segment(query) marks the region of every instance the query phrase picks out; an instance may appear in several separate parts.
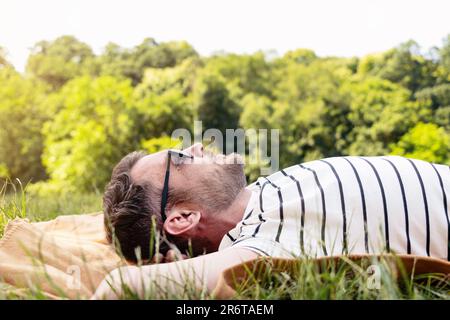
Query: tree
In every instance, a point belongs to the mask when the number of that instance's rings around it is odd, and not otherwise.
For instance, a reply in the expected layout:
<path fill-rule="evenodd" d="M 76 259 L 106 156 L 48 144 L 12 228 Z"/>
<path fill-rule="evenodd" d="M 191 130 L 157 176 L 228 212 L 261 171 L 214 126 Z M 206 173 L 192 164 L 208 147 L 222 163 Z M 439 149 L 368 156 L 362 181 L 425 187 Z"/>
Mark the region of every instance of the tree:
<path fill-rule="evenodd" d="M 194 85 L 196 75 L 201 63 L 197 58 L 187 58 L 176 66 L 164 68 L 147 68 L 143 80 L 135 89 L 135 96 L 136 104 L 141 116 L 136 127 L 140 135 L 146 139 L 157 137 L 164 135 L 170 136 L 173 131 L 178 128 L 183 128 L 190 129 L 193 122 L 194 112 L 192 98 L 192 89 Z"/>
<path fill-rule="evenodd" d="M 436 110 L 441 107 L 450 106 L 450 83 L 446 83 L 442 84 L 436 85 L 432 87 L 426 88 L 415 93 L 415 97 L 416 99 L 425 103 L 429 103 L 431 108 L 434 110 Z"/>
<path fill-rule="evenodd" d="M 63 36 L 51 41 L 40 41 L 34 46 L 27 62 L 26 71 L 47 83 L 55 89 L 58 89 L 71 79 L 81 75 L 87 70 L 83 67 L 95 57 L 91 48 L 86 44 L 78 40 L 72 36 Z"/>
<path fill-rule="evenodd" d="M 450 164 L 450 134 L 443 129 L 432 123 L 423 123 L 419 122 L 401 138 L 399 142 L 391 145 L 391 154 L 400 155 L 411 158 L 414 158 L 437 163 Z"/>
<path fill-rule="evenodd" d="M 150 154 L 158 152 L 165 149 L 177 148 L 180 144 L 180 141 L 171 139 L 171 137 L 164 135 L 162 136 L 157 138 L 153 138 L 146 140 L 142 141 L 141 145 L 144 150 Z"/>
<path fill-rule="evenodd" d="M 87 191 L 103 187 L 110 177 L 112 168 L 125 154 L 139 148 L 140 138 L 135 135 L 134 126 L 139 115 L 132 99 L 133 90 L 129 81 L 122 81 L 105 76 L 94 79 L 87 77 L 77 78 L 67 83 L 60 92 L 55 109 L 59 110 L 52 121 L 47 122 L 44 128 L 45 146 L 43 160 L 49 174 L 51 182 L 63 185 L 69 190 Z"/>
<path fill-rule="evenodd" d="M 426 88 L 421 90 L 415 94 L 415 98 L 421 103 L 425 105 L 429 105 L 432 111 L 433 115 L 433 122 L 449 131 L 450 129 L 450 83 L 442 83 L 429 88 Z"/>
<path fill-rule="evenodd" d="M 410 100 L 411 94 L 408 90 L 400 86 L 389 81 L 376 78 L 367 78 L 362 81 L 356 79 L 344 85 L 341 91 L 349 98 L 350 110 L 349 118 L 353 128 L 347 137 L 348 146 L 347 153 L 355 155 L 382 155 L 389 152 L 389 145 L 395 142 L 409 130 L 417 122 L 430 117 L 431 112 L 428 106 Z"/>
<path fill-rule="evenodd" d="M 140 85 L 136 87 L 136 91 L 141 95 L 149 91 L 158 94 L 170 89 L 177 88 L 182 91 L 183 95 L 187 96 L 191 94 L 199 71 L 203 66 L 202 61 L 196 57 L 187 58 L 175 66 L 174 67 L 158 68 L 148 68 L 145 70 L 143 78 Z"/>
<path fill-rule="evenodd" d="M 289 51 L 285 54 L 281 60 L 284 61 L 289 61 L 293 62 L 297 64 L 302 64 L 307 65 L 309 64 L 318 58 L 314 51 L 307 49 L 295 49 L 297 50 Z"/>
<path fill-rule="evenodd" d="M 237 103 L 230 97 L 230 93 L 225 83 L 225 80 L 218 75 L 214 74 L 203 74 L 199 79 L 196 85 L 194 96 L 194 107 L 197 113 L 198 119 L 203 122 L 203 129 L 206 130 L 210 128 L 214 128 L 220 130 L 225 136 L 226 129 L 233 129 L 238 128 L 240 109 Z"/>
<path fill-rule="evenodd" d="M 153 38 L 146 38 L 143 42 L 134 48 L 133 53 L 136 60 L 136 63 L 139 69 L 143 70 L 147 67 L 161 68 L 172 67 L 176 65 L 185 59 L 198 56 L 197 53 L 191 45 L 184 41 L 172 41 L 158 44 Z"/>
<path fill-rule="evenodd" d="M 241 102 L 244 107 L 239 119 L 240 126 L 246 129 L 249 128 L 259 128 L 266 129 L 272 127 L 271 118 L 274 112 L 274 107 L 273 102 L 267 97 L 251 93 L 244 96 Z"/>
<path fill-rule="evenodd" d="M 437 64 L 433 61 L 425 58 L 420 52 L 420 46 L 415 42 L 411 40 L 383 53 L 375 55 L 369 55 L 362 59 L 358 68 L 359 74 L 378 77 L 400 84 L 414 93 L 419 90 L 424 88 L 433 86 L 436 81 L 435 72 L 437 68 Z"/>
<path fill-rule="evenodd" d="M 117 44 L 110 42 L 105 47 L 101 55 L 96 58 L 96 67 L 101 75 L 112 76 L 118 78 L 126 78 L 133 79 L 135 76 L 135 69 L 134 62 L 129 51 L 122 47 Z"/>
<path fill-rule="evenodd" d="M 215 74 L 220 75 L 227 86 L 231 96 L 234 100 L 239 100 L 248 93 L 254 93 L 260 95 L 270 96 L 272 91 L 273 83 L 271 76 L 271 64 L 267 62 L 264 53 L 258 52 L 252 55 L 247 55 L 227 54 L 214 56 L 206 60 L 205 73 Z"/>
<path fill-rule="evenodd" d="M 444 83 L 448 83 L 450 80 L 450 34 L 448 34 L 445 39 L 444 37 L 442 48 L 438 49 L 439 61 L 439 72 L 438 70 L 439 77 L 439 81 Z"/>
<path fill-rule="evenodd" d="M 339 155 L 345 152 L 347 137 L 350 127 L 348 116 L 350 106 L 339 89 L 345 81 L 352 76 L 353 71 L 349 66 L 352 61 L 345 59 L 328 58 L 314 60 L 307 64 L 296 62 L 285 56 L 281 61 L 277 61 L 278 66 L 275 77 L 280 80 L 273 89 L 274 101 L 274 112 L 271 118 L 272 127 L 281 129 L 280 138 L 280 164 L 284 166 L 322 157 Z"/>
<path fill-rule="evenodd" d="M 188 58 L 198 57 L 197 52 L 187 42 L 183 41 L 177 42 L 178 41 L 158 43 L 152 38 L 145 38 L 143 42 L 131 49 L 123 48 L 113 43 L 108 44 L 105 48 L 104 52 L 98 57 L 97 62 L 99 66 L 101 74 L 128 78 L 132 80 L 133 85 L 140 83 L 147 68 L 162 68 L 173 67 Z"/>
<path fill-rule="evenodd" d="M 185 97 L 180 89 L 175 87 L 158 94 L 149 91 L 145 92 L 143 96 L 138 96 L 138 102 L 136 102 L 136 107 L 139 113 L 139 118 L 135 125 L 136 134 L 144 139 L 153 138 L 158 137 L 162 135 L 166 135 L 170 136 L 175 129 L 182 128 L 188 129 L 191 127 L 194 113 L 192 103 L 189 98 Z"/>
<path fill-rule="evenodd" d="M 37 181 L 46 177 L 45 170 L 41 162 L 41 157 L 43 146 L 43 139 L 41 131 L 44 122 L 50 118 L 51 114 L 44 104 L 45 99 L 46 87 L 42 84 L 34 80 L 26 79 L 9 67 L 0 70 L 0 165 L 3 169 L 3 176 L 7 175 L 12 179 L 18 178 L 25 184 L 31 181 Z"/>

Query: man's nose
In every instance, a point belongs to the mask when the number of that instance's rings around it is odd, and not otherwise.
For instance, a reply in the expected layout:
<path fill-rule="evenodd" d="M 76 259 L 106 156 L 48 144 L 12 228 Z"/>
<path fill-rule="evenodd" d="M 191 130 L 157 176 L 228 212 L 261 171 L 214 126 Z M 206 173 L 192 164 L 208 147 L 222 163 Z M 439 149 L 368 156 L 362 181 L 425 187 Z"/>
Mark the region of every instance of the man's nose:
<path fill-rule="evenodd" d="M 202 143 L 196 143 L 191 146 L 183 150 L 183 151 L 188 153 L 196 157 L 203 157 L 203 152 L 204 148 Z"/>

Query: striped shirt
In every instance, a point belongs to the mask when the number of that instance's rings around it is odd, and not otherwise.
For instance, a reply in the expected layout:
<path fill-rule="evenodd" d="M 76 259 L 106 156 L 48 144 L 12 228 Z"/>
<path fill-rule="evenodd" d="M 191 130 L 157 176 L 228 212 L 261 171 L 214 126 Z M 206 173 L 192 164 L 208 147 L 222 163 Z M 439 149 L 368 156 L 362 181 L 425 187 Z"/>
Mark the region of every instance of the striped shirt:
<path fill-rule="evenodd" d="M 450 184 L 450 170 L 448 166 L 395 156 L 384 157 L 339 157 L 323 159 L 292 166 L 266 177 L 261 177 L 254 183 L 248 186 L 252 194 L 241 221 L 225 235 L 220 244 L 219 250 L 229 247 L 245 247 L 263 255 L 278 257 L 310 256 L 315 257 L 345 254 L 374 254 L 388 252 L 434 257 L 449 260 L 450 252 L 449 212 Z"/>

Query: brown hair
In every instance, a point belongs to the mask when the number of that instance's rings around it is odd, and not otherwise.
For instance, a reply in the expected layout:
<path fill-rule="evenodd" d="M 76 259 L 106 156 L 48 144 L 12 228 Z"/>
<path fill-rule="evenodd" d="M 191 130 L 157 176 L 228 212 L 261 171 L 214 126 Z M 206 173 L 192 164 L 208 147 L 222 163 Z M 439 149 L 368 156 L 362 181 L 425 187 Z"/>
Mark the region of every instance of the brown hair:
<path fill-rule="evenodd" d="M 112 173 L 111 179 L 106 188 L 103 199 L 104 222 L 107 238 L 126 259 L 135 262 L 140 258 L 143 260 L 149 260 L 156 251 L 156 242 L 162 238 L 157 236 L 159 232 L 155 230 L 162 230 L 162 221 L 158 210 L 155 206 L 155 201 L 151 201 L 151 198 L 155 199 L 159 193 L 150 183 L 140 184 L 134 183 L 131 177 L 130 172 L 133 167 L 140 159 L 146 155 L 144 152 L 132 152 L 123 158 L 115 167 Z M 159 252 L 165 254 L 170 247 L 166 241 L 159 241 Z M 140 254 L 136 253 L 140 250 Z"/>

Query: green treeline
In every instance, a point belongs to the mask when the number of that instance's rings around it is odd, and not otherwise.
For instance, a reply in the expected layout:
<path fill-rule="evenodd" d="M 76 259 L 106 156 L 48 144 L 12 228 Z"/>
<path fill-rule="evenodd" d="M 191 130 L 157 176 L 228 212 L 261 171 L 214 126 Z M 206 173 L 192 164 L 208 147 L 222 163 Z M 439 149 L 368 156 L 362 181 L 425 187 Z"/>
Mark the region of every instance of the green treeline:
<path fill-rule="evenodd" d="M 115 163 L 128 152 L 138 149 L 156 151 L 171 144 L 170 135 L 177 128 L 192 128 L 194 120 L 203 120 L 203 128 L 280 128 L 280 167 L 323 157 L 343 155 L 373 155 L 396 154 L 450 165 L 450 34 L 439 47 L 422 53 L 417 43 L 410 41 L 385 52 L 357 58 L 319 57 L 311 50 L 299 49 L 275 58 L 260 52 L 250 55 L 218 53 L 210 57 L 202 57 L 187 42 L 171 42 L 159 43 L 149 37 L 132 49 L 111 43 L 97 56 L 88 45 L 71 36 L 63 36 L 53 41 L 41 41 L 32 48 L 24 74 L 16 72 L 5 57 L 5 49 L 0 51 L 0 176 L 32 183 L 35 190 L 74 190 L 84 192 L 103 189 Z M 247 168 L 252 179 L 257 175 L 256 169 Z"/>

